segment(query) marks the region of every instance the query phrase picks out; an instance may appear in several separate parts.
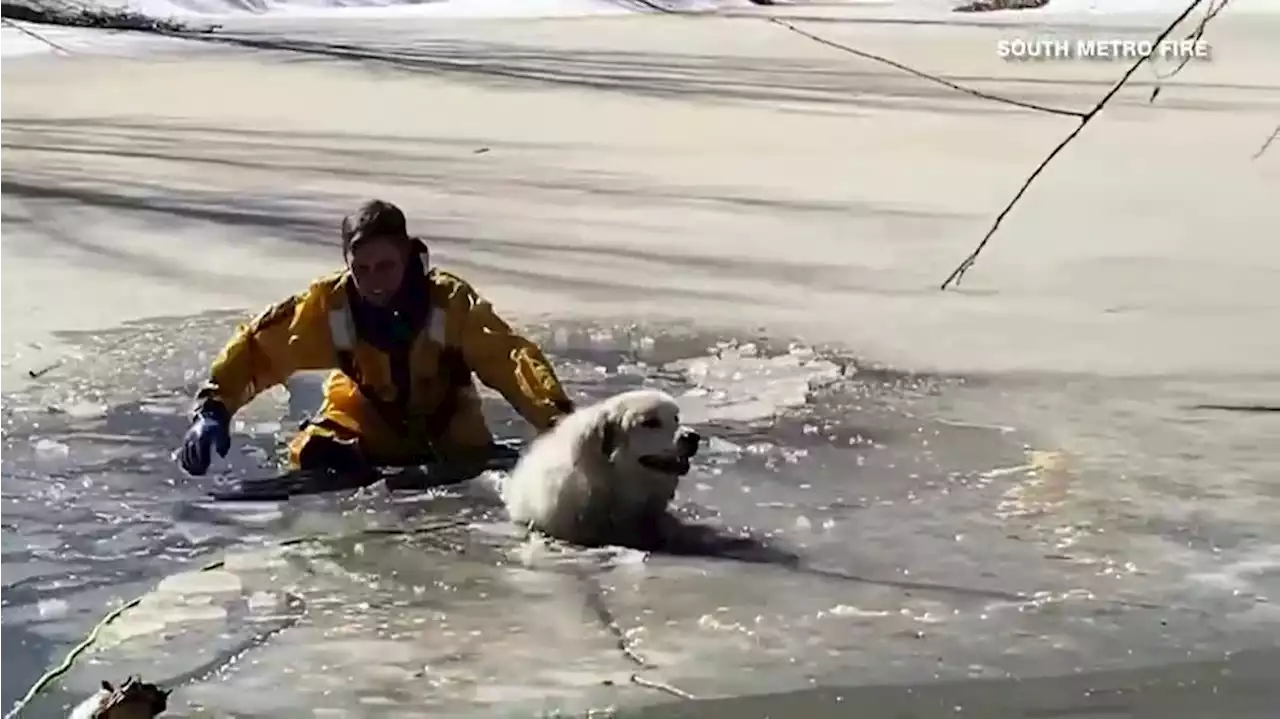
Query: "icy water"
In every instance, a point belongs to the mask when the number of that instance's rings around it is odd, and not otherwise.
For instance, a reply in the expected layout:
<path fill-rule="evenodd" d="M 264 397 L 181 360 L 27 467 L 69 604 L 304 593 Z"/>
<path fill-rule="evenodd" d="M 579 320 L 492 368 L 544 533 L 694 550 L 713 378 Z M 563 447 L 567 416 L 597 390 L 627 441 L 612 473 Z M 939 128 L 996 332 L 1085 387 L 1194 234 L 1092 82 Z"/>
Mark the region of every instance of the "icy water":
<path fill-rule="evenodd" d="M 200 496 L 217 477 L 185 479 L 167 456 L 183 430 L 191 390 L 235 319 L 211 315 L 157 320 L 69 339 L 83 351 L 24 392 L 4 397 L 3 702 L 8 707 L 119 601 L 145 594 L 26 716 L 57 716 L 101 681 L 134 672 L 176 689 L 168 716 L 519 716 L 641 711 L 644 716 L 848 716 L 858 706 L 878 716 L 1273 716 L 1280 697 L 1268 678 L 1280 664 L 1280 613 L 1267 597 L 1280 597 L 1280 481 L 1273 438 L 1280 436 L 1276 415 L 1195 408 L 1277 394 L 1274 379 L 927 378 L 876 368 L 811 348 L 679 327 L 601 325 L 536 328 L 578 398 L 601 397 L 640 385 L 660 386 L 680 398 L 686 420 L 711 438 L 677 500 L 688 519 L 757 537 L 760 550 L 735 558 L 675 558 L 620 549 L 581 550 L 516 539 L 493 498 L 494 476 L 436 493 L 389 495 L 381 491 L 234 507 L 209 505 Z M 262 398 L 242 413 L 227 471 L 246 472 L 265 466 L 316 397 L 316 378 L 303 378 Z M 488 406 L 501 435 L 520 436 L 525 430 L 496 400 Z M 342 536 L 369 527 L 435 528 L 412 536 Z M 331 537 L 284 547 L 275 543 L 300 534 Z M 214 559 L 227 560 L 219 570 L 194 571 Z M 699 700 L 677 710 L 678 695 Z"/>

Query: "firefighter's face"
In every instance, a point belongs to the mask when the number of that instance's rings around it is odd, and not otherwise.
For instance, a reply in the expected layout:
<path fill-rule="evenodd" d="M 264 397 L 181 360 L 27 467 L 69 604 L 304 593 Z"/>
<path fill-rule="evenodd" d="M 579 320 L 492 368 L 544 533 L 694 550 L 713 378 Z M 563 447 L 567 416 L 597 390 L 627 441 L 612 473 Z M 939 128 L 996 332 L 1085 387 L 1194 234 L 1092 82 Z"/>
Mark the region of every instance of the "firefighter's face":
<path fill-rule="evenodd" d="M 357 244 L 347 261 L 358 291 L 363 299 L 375 305 L 386 305 L 400 288 L 406 268 L 406 251 L 402 243 L 391 240 L 371 238 Z"/>

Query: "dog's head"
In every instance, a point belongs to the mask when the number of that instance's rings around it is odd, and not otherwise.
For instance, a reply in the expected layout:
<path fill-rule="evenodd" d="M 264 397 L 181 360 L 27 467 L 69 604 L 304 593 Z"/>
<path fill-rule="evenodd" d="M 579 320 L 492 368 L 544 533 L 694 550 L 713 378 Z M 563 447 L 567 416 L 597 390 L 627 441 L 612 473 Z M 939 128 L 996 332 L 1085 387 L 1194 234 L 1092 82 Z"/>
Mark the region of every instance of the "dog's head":
<path fill-rule="evenodd" d="M 601 450 L 612 463 L 636 464 L 646 470 L 671 477 L 679 477 L 688 473 L 691 459 L 697 454 L 701 440 L 699 433 L 680 426 L 680 410 L 673 398 L 663 392 L 652 390 L 636 390 L 613 397 L 601 431 Z"/>
<path fill-rule="evenodd" d="M 138 677 L 128 677 L 123 685 L 114 688 L 109 681 L 101 681 L 102 690 L 99 694 L 99 703 L 92 715 L 96 719 L 152 719 L 167 710 L 167 699 L 172 691 L 160 689 L 158 685 L 142 682 Z"/>

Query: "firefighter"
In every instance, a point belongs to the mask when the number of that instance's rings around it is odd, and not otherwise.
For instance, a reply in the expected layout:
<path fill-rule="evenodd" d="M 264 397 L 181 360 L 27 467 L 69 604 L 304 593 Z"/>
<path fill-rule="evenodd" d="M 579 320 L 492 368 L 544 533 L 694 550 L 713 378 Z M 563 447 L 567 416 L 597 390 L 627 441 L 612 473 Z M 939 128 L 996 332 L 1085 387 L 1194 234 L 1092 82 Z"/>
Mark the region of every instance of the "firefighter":
<path fill-rule="evenodd" d="M 362 472 L 378 466 L 417 464 L 427 460 L 483 461 L 493 439 L 485 421 L 473 376 L 497 391 L 540 433 L 574 408 L 547 358 L 538 346 L 512 329 L 464 279 L 431 266 L 426 245 L 408 234 L 405 214 L 392 203 L 372 199 L 342 221 L 341 238 L 345 269 L 315 280 L 307 289 L 271 307 L 238 329 L 213 363 L 207 380 L 198 391 L 193 421 L 184 438 L 179 464 L 192 476 L 206 473 L 215 450 L 224 457 L 229 449 L 232 416 L 257 395 L 300 371 L 332 369 L 325 382 L 321 409 L 289 443 L 290 464 L 296 468 Z"/>

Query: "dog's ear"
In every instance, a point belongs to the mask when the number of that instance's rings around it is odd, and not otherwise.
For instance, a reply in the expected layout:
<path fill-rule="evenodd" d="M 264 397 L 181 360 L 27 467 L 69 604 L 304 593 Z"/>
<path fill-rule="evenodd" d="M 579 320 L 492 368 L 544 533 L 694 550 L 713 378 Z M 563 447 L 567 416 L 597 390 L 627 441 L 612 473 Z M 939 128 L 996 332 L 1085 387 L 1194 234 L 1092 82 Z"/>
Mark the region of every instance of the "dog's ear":
<path fill-rule="evenodd" d="M 155 693 L 150 703 L 150 709 L 153 715 L 157 715 L 165 711 L 168 707 L 168 700 L 172 693 L 173 689 L 165 690 L 155 686 Z"/>

